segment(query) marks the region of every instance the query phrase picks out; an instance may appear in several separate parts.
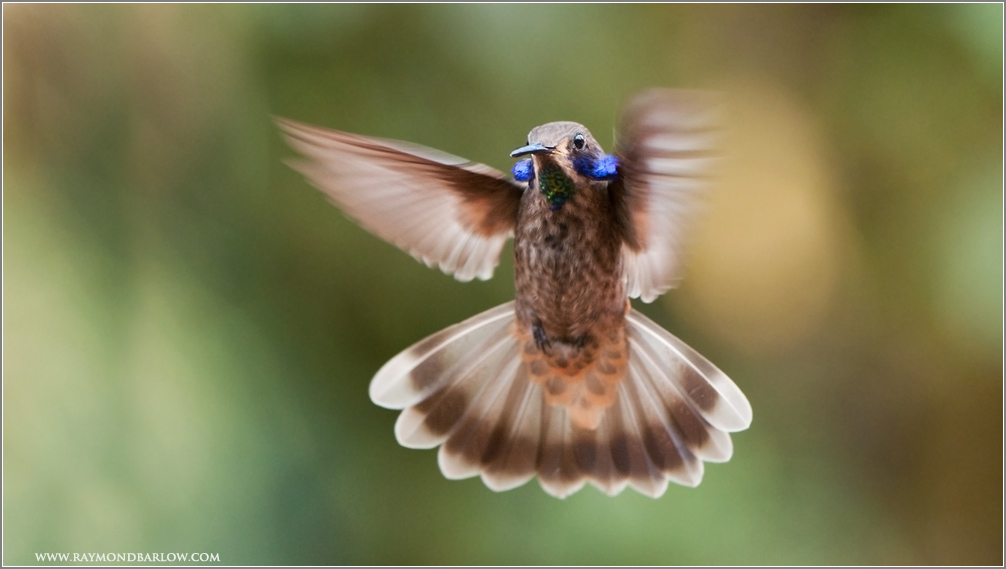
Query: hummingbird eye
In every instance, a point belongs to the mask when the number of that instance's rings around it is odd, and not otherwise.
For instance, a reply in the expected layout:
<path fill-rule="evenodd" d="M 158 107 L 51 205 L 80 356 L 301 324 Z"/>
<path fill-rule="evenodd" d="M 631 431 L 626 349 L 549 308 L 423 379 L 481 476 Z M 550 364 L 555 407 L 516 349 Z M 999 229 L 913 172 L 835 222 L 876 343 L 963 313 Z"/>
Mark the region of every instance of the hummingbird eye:
<path fill-rule="evenodd" d="M 576 133 L 573 140 L 574 147 L 578 150 L 582 150 L 585 145 L 585 137 L 580 133 Z"/>

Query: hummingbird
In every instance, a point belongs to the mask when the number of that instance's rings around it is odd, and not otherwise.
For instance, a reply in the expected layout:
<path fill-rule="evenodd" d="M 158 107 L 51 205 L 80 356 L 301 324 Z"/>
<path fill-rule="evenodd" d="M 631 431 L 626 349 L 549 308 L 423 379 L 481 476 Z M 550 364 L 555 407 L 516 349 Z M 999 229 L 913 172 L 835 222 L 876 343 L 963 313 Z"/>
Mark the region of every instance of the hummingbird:
<path fill-rule="evenodd" d="M 576 122 L 553 122 L 532 128 L 524 144 L 509 154 L 517 160 L 509 176 L 493 168 L 415 144 L 336 131 L 280 118 L 276 120 L 290 146 L 304 157 L 289 164 L 362 227 L 461 281 L 491 278 L 506 240 L 514 238 L 515 299 L 432 335 L 395 356 L 378 371 L 368 387 L 371 400 L 379 406 L 400 411 L 394 430 L 398 443 L 409 448 L 438 448 L 438 464 L 448 480 L 480 476 L 489 489 L 501 491 L 521 486 L 536 476 L 547 493 L 563 499 L 589 483 L 611 496 L 628 486 L 656 499 L 672 482 L 695 487 L 704 475 L 703 462 L 727 462 L 733 453 L 730 433 L 748 428 L 752 419 L 751 405 L 736 385 L 710 361 L 632 307 L 629 298 L 651 302 L 679 282 L 686 230 L 715 158 L 719 101 L 708 92 L 651 88 L 631 98 L 619 118 L 613 155 L 606 154 L 586 127 Z"/>

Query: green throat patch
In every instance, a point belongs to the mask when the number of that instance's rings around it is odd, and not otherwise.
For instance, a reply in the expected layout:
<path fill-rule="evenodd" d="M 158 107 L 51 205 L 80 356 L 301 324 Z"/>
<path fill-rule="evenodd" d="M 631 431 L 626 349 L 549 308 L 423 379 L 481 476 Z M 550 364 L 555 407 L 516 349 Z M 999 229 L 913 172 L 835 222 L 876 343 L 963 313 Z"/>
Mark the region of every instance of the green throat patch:
<path fill-rule="evenodd" d="M 560 209 L 565 202 L 572 197 L 575 189 L 574 183 L 563 171 L 560 167 L 550 164 L 545 164 L 537 174 L 539 189 L 549 203 L 551 211 L 556 211 Z"/>

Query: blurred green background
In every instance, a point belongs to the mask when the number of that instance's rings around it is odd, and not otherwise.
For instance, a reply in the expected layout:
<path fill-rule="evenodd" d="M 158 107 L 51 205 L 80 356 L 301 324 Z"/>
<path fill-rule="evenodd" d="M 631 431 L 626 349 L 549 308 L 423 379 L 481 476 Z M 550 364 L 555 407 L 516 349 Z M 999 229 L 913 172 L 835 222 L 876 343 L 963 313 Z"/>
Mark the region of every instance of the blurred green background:
<path fill-rule="evenodd" d="M 3 563 L 33 564 L 37 552 L 215 552 L 228 564 L 997 564 L 1003 563 L 1003 6 L 990 5 L 665 6 L 5 5 L 3 9 Z M 709 466 L 698 489 L 673 487 L 658 501 L 627 491 L 614 500 L 589 487 L 563 502 L 547 496 L 535 483 L 497 495 L 476 479 L 451 483 L 440 476 L 434 452 L 401 449 L 392 434 L 396 414 L 369 403 L 367 383 L 383 362 L 416 340 L 513 297 L 510 249 L 492 281 L 463 284 L 426 267 L 355 226 L 281 161 L 290 155 L 271 121 L 275 114 L 353 132 L 414 141 L 504 169 L 532 126 L 554 120 L 583 121 L 609 149 L 619 106 L 634 92 L 649 86 L 701 87 L 725 92 L 729 105 L 724 170 L 695 229 L 685 282 L 644 311 L 714 361 L 746 392 L 755 410 L 752 429 L 736 435 L 733 461 Z"/>

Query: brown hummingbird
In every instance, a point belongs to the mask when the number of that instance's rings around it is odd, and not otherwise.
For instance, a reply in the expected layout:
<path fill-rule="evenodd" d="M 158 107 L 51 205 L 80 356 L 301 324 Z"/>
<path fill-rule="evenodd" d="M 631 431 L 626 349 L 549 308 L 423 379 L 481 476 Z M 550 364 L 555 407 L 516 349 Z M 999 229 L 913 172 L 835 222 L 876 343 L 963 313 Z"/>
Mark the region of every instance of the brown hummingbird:
<path fill-rule="evenodd" d="M 414 144 L 351 134 L 279 119 L 289 144 L 306 158 L 291 164 L 361 226 L 462 281 L 491 278 L 506 239 L 514 237 L 516 298 L 420 341 L 383 365 L 370 384 L 370 398 L 379 406 L 402 410 L 395 426 L 396 439 L 407 448 L 439 448 L 439 467 L 448 479 L 480 476 L 489 488 L 499 491 L 521 486 L 537 474 L 541 486 L 553 496 L 567 497 L 588 482 L 612 496 L 629 486 L 653 498 L 662 495 L 670 481 L 694 487 L 702 480 L 703 461 L 724 462 L 733 454 L 729 432 L 747 429 L 752 419 L 751 405 L 735 384 L 708 360 L 630 306 L 629 297 L 650 302 L 677 283 L 685 230 L 697 196 L 707 183 L 717 130 L 715 97 L 702 92 L 653 89 L 633 97 L 621 116 L 614 154 L 607 156 L 585 126 L 572 122 L 553 122 L 532 129 L 524 146 L 514 150 L 513 179 L 492 168 Z"/>

